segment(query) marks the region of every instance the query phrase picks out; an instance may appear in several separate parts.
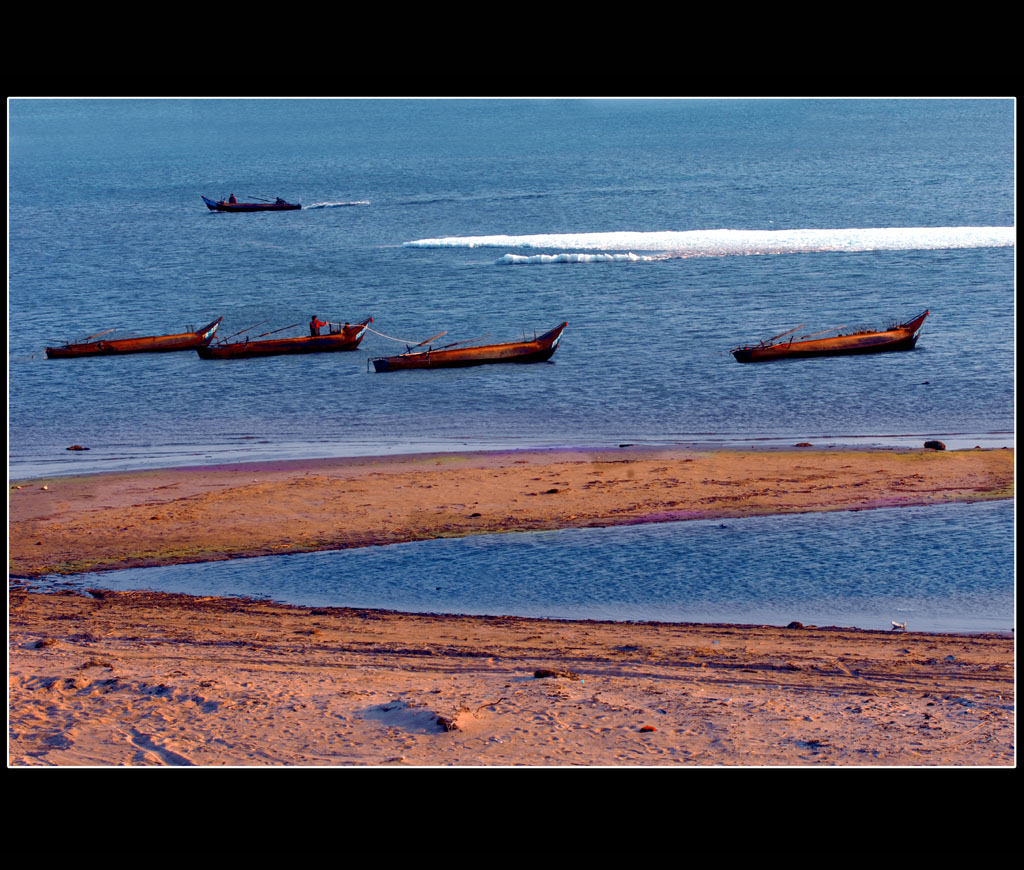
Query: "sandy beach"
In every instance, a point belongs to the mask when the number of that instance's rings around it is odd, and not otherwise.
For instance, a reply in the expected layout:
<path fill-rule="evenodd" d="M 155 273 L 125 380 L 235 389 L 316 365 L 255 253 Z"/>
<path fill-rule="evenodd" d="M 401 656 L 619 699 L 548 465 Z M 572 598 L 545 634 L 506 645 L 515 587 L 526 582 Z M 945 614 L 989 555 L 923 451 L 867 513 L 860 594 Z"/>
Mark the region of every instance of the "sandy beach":
<path fill-rule="evenodd" d="M 1013 450 L 890 449 L 698 450 L 626 447 L 619 449 L 521 451 L 302 461 L 104 474 L 12 482 L 9 495 L 9 765 L 402 766 L 897 765 L 1013 766 L 1015 757 L 1013 637 L 793 627 L 610 623 L 406 614 L 145 593 L 43 594 L 32 590 L 32 580 L 46 575 L 363 546 L 468 534 L 1013 498 Z"/>

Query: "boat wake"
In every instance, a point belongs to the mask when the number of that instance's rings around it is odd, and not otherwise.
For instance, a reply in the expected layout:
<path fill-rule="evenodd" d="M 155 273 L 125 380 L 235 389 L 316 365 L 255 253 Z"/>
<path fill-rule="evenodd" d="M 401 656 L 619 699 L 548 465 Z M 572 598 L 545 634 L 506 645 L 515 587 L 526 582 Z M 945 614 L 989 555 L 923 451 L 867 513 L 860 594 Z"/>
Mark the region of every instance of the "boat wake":
<path fill-rule="evenodd" d="M 404 243 L 405 248 L 490 248 L 497 247 L 577 251 L 628 251 L 625 255 L 604 254 L 604 259 L 580 252 L 526 257 L 508 254 L 498 260 L 499 264 L 587 262 L 616 262 L 634 257 L 634 261 L 679 258 L 839 251 L 854 252 L 882 250 L 926 250 L 1014 246 L 1016 230 L 1012 227 L 897 227 L 864 229 L 714 230 L 515 235 L 468 236 L 414 240 Z M 657 252 L 659 256 L 639 257 L 635 251 Z"/>
<path fill-rule="evenodd" d="M 328 202 L 314 203 L 303 207 L 306 209 L 331 208 L 361 206 L 366 206 L 370 205 L 370 201 L 366 200 L 360 201 L 338 202 Z"/>

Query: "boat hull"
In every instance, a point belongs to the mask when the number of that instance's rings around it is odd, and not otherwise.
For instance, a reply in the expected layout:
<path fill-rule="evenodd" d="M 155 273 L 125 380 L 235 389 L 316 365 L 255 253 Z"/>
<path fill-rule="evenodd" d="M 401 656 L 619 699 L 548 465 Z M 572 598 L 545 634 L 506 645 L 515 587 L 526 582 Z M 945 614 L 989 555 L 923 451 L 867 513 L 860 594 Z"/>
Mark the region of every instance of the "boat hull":
<path fill-rule="evenodd" d="M 370 360 L 376 372 L 418 369 L 466 367 L 496 363 L 516 363 L 523 364 L 547 361 L 553 355 L 559 346 L 561 335 L 568 323 L 564 323 L 532 341 L 519 342 L 463 348 L 431 350 L 388 357 L 374 358 Z"/>
<path fill-rule="evenodd" d="M 60 347 L 46 347 L 46 358 L 71 358 L 110 355 L 182 351 L 196 349 L 208 345 L 213 338 L 222 319 L 222 317 L 194 332 L 169 335 L 75 343 L 70 343 Z"/>
<path fill-rule="evenodd" d="M 863 333 L 816 340 L 781 342 L 777 344 L 745 346 L 733 349 L 732 353 L 737 361 L 743 363 L 832 356 L 858 355 L 913 350 L 919 338 L 921 325 L 930 312 L 926 312 L 894 329 L 872 333 Z"/>
<path fill-rule="evenodd" d="M 202 359 L 239 359 L 259 357 L 334 352 L 344 352 L 356 350 L 364 336 L 366 329 L 372 318 L 368 318 L 365 322 L 342 328 L 341 332 L 318 336 L 299 337 L 258 341 L 246 341 L 229 344 L 211 345 L 195 349 Z"/>
<path fill-rule="evenodd" d="M 214 201 L 202 196 L 203 201 L 211 211 L 226 212 L 249 212 L 278 211 L 301 210 L 301 204 L 283 203 L 230 203 L 223 201 Z"/>

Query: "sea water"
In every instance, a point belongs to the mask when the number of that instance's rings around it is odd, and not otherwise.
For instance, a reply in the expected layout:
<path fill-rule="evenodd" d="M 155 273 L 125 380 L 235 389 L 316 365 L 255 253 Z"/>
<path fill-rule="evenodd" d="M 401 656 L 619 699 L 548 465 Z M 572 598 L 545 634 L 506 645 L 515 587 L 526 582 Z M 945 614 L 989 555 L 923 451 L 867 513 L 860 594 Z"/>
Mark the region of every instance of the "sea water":
<path fill-rule="evenodd" d="M 1014 429 L 1014 105 L 1008 100 L 11 100 L 9 104 L 9 476 L 19 477 L 259 459 L 568 444 L 790 442 L 918 445 L 931 436 L 956 446 L 1010 444 Z M 220 336 L 301 335 L 311 314 L 336 322 L 375 319 L 358 353 L 215 361 L 184 353 L 71 360 L 45 360 L 44 347 L 107 330 L 109 336 L 171 333 L 223 316 Z M 798 336 L 834 327 L 880 327 L 931 310 L 915 352 L 743 366 L 729 349 L 799 327 Z M 446 331 L 445 341 L 504 341 L 544 331 L 565 320 L 570 324 L 550 364 L 376 374 L 366 361 Z M 282 198 L 303 203 L 301 212 L 213 214 L 199 197 Z"/>

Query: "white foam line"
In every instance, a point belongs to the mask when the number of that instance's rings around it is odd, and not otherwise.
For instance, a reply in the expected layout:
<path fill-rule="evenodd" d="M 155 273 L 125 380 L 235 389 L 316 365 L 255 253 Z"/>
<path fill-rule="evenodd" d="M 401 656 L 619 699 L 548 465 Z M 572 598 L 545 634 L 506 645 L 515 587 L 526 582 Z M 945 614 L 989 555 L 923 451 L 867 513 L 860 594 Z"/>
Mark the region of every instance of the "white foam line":
<path fill-rule="evenodd" d="M 565 263 L 595 263 L 628 262 L 650 262 L 660 258 L 649 256 L 639 256 L 631 252 L 626 254 L 615 254 L 599 253 L 595 254 L 573 253 L 527 255 L 506 254 L 497 260 L 495 264 L 504 265 L 523 265 Z"/>
<path fill-rule="evenodd" d="M 407 247 L 434 248 L 452 247 L 467 248 L 489 247 L 540 248 L 585 251 L 655 251 L 682 256 L 719 256 L 737 254 L 767 254 L 824 251 L 898 250 L 1003 247 L 1015 245 L 1015 227 L 926 227 L 922 228 L 873 228 L 770 230 L 714 230 L 642 232 L 629 231 L 596 233 L 474 236 L 424 239 L 403 243 Z"/>

